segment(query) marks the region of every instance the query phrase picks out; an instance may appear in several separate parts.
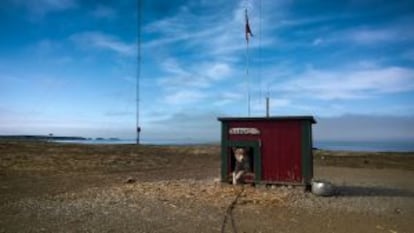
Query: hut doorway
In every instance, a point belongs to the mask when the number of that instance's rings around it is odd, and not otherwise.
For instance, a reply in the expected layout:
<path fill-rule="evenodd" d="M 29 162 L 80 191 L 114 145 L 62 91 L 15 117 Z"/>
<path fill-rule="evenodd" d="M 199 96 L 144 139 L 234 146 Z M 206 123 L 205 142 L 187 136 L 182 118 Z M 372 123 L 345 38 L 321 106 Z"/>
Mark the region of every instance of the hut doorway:
<path fill-rule="evenodd" d="M 236 160 L 234 154 L 233 148 L 242 148 L 246 150 L 246 154 L 248 161 L 248 171 L 243 175 L 243 179 L 245 183 L 257 183 L 261 178 L 261 159 L 260 146 L 259 148 L 260 143 L 257 141 L 228 141 L 227 149 L 227 153 L 222 154 L 224 163 L 222 163 L 222 171 L 228 179 L 228 181 L 232 181 L 232 174 L 235 169 L 236 164 Z"/>
<path fill-rule="evenodd" d="M 232 172 L 236 172 L 243 169 L 244 173 L 242 177 L 241 182 L 246 183 L 253 183 L 255 178 L 254 167 L 254 151 L 252 147 L 234 147 L 231 149 L 230 164 L 230 171 L 233 175 L 234 173 Z M 238 163 L 236 157 L 236 151 L 240 152 L 240 150 L 244 151 L 243 161 Z"/>

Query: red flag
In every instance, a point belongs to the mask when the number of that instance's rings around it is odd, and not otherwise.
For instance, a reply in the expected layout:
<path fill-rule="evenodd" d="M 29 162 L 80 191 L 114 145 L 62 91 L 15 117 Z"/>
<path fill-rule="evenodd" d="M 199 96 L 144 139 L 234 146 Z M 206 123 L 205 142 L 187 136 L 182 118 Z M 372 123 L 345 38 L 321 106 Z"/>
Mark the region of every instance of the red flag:
<path fill-rule="evenodd" d="M 247 9 L 245 9 L 245 22 L 246 20 L 245 29 L 245 35 L 247 43 L 249 42 L 249 36 L 253 37 L 252 31 L 251 31 L 250 27 L 247 13 Z"/>

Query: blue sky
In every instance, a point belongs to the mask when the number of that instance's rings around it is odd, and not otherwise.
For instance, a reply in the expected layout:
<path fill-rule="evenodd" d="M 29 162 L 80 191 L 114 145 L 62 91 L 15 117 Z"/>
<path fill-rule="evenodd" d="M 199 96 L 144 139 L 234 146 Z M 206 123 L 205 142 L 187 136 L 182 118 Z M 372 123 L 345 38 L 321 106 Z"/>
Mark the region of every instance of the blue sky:
<path fill-rule="evenodd" d="M 251 28 L 254 36 L 250 41 L 249 75 L 252 99 L 252 116 L 263 116 L 265 112 L 264 96 L 268 93 L 271 98 L 271 115 L 314 115 L 320 121 L 315 127 L 316 139 L 414 139 L 414 29 L 414 3 L 410 1 L 359 0 L 355 1 L 272 1 L 268 0 L 256 1 L 203 0 L 151 1 L 143 0 L 142 29 L 141 122 L 143 139 L 218 140 L 220 131 L 216 116 L 247 116 L 246 44 L 244 30 L 244 8 L 248 9 Z M 5 0 L 0 3 L 0 129 L 0 134 L 46 134 L 134 138 L 135 123 L 136 21 L 136 1 L 24 0 Z M 338 130 L 332 130 L 333 125 L 338 125 Z"/>

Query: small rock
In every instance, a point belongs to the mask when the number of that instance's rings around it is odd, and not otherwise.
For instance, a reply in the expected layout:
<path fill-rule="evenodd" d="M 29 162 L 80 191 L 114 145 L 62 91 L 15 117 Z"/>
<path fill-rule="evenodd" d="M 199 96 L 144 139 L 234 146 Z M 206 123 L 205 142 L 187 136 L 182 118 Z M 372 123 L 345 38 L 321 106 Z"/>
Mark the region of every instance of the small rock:
<path fill-rule="evenodd" d="M 396 214 L 400 214 L 401 213 L 401 209 L 397 208 L 395 209 L 394 210 L 395 215 Z"/>
<path fill-rule="evenodd" d="M 137 180 L 131 177 L 128 177 L 125 181 L 125 183 L 135 183 L 136 181 Z"/>

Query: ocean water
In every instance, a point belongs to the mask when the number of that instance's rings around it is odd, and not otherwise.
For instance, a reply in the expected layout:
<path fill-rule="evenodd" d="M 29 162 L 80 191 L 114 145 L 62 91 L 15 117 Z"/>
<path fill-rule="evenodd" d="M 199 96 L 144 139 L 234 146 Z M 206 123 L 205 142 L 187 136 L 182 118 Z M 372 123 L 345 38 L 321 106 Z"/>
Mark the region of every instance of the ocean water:
<path fill-rule="evenodd" d="M 326 150 L 349 151 L 365 151 L 378 152 L 382 151 L 397 152 L 414 152 L 414 141 L 322 141 L 314 140 L 314 148 L 322 149 Z M 194 140 L 189 139 L 187 140 L 166 140 L 168 139 L 160 140 L 149 139 L 144 139 L 140 142 L 143 144 L 168 145 L 183 145 L 206 144 L 220 144 L 216 141 Z M 69 143 L 92 144 L 135 144 L 135 139 L 121 139 L 119 140 L 56 140 L 55 142 Z"/>
<path fill-rule="evenodd" d="M 414 152 L 414 141 L 314 141 L 314 147 L 320 149 L 330 150 L 351 151 L 360 151 L 383 152 Z"/>

